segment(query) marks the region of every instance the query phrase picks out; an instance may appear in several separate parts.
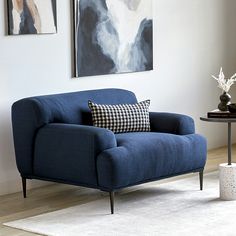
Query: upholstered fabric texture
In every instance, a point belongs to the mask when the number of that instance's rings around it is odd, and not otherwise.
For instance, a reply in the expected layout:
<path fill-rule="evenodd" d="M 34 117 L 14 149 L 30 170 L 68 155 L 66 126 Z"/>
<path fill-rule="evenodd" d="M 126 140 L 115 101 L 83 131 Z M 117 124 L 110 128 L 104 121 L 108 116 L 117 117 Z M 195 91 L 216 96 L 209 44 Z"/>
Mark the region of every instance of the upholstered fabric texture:
<path fill-rule="evenodd" d="M 186 115 L 180 114 L 161 112 L 150 112 L 150 117 L 151 131 L 156 132 L 169 133 L 179 135 L 184 135 L 191 134 L 195 133 L 195 126 L 193 118 L 190 117 Z"/>
<path fill-rule="evenodd" d="M 98 104 L 91 102 L 93 101 L 88 101 L 88 106 L 90 107 L 93 121 L 93 125 L 97 127 L 109 129 L 115 133 L 134 132 L 146 131 L 150 131 L 149 108 L 150 104 L 150 100 L 146 100 L 135 104 L 122 104 L 114 105 Z"/>
<path fill-rule="evenodd" d="M 104 89 L 27 98 L 17 101 L 12 107 L 12 118 L 14 142 L 17 166 L 22 177 L 29 179 L 39 179 L 65 183 L 94 188 L 106 191 L 110 191 L 137 184 L 203 169 L 206 161 L 206 142 L 205 138 L 195 133 L 193 119 L 185 115 L 166 113 L 149 113 L 151 132 L 134 132 L 114 134 L 111 130 L 103 128 L 92 126 L 92 116 L 88 104 L 89 99 L 97 104 L 113 105 L 128 104 L 132 106 L 137 103 L 136 97 L 132 92 L 120 89 Z"/>
<path fill-rule="evenodd" d="M 182 135 L 175 135 L 167 133 L 147 132 L 138 132 L 134 133 L 128 133 L 116 134 L 117 145 L 118 146 L 104 151 L 97 157 L 98 181 L 100 186 L 110 189 L 117 189 L 144 182 L 157 179 L 161 177 L 167 177 L 176 174 L 181 174 L 196 169 L 200 169 L 204 167 L 206 159 L 206 140 L 201 136 L 196 134 Z"/>
<path fill-rule="evenodd" d="M 113 133 L 109 130 L 91 126 L 76 125 L 70 124 L 57 124 L 49 124 L 40 129 L 36 136 L 35 140 L 34 163 L 34 175 L 43 176 L 54 179 L 62 179 L 79 184 L 83 186 L 97 186 L 96 165 L 96 156 L 104 150 L 116 147 L 117 145 L 116 139 Z"/>
<path fill-rule="evenodd" d="M 47 124 L 54 123 L 74 124 L 83 125 L 92 125 L 92 119 L 90 110 L 88 106 L 88 100 L 92 100 L 96 103 L 109 104 L 116 105 L 114 104 L 127 103 L 131 104 L 138 103 L 135 94 L 129 91 L 120 89 L 101 89 L 99 90 L 92 90 L 69 93 L 50 95 L 40 96 L 22 99 L 14 103 L 12 107 L 12 121 L 14 137 L 14 142 L 17 166 L 23 176 L 28 176 L 33 175 L 34 146 L 35 137 L 40 129 Z"/>

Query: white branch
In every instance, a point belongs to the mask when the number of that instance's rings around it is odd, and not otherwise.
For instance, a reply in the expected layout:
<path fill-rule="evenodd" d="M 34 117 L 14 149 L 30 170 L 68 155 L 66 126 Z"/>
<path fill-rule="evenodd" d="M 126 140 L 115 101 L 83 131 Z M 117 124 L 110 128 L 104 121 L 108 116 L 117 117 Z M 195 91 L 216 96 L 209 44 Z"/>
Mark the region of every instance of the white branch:
<path fill-rule="evenodd" d="M 230 79 L 226 79 L 224 74 L 223 71 L 222 67 L 221 66 L 219 76 L 217 77 L 213 75 L 212 76 L 216 81 L 217 79 L 218 85 L 218 87 L 224 91 L 227 92 L 229 91 L 231 86 L 233 85 L 236 80 L 236 72 L 232 77 L 231 75 Z"/>

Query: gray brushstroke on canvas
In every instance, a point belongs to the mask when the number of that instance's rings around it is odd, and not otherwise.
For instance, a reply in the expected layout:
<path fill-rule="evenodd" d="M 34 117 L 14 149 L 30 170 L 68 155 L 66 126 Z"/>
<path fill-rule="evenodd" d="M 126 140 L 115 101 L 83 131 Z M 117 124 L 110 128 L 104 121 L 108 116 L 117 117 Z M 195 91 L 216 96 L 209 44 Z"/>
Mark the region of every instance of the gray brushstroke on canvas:
<path fill-rule="evenodd" d="M 132 60 L 130 60 L 129 64 L 129 68 L 131 68 L 135 71 L 153 70 L 153 48 L 152 37 L 153 39 L 152 32 L 152 20 L 150 20 L 144 19 L 141 23 L 134 43 L 132 46 L 131 52 L 131 56 Z"/>
<path fill-rule="evenodd" d="M 118 51 L 121 44 L 118 33 L 114 27 L 113 22 L 115 21 L 108 12 L 108 8 L 106 4 L 106 0 L 79 0 L 79 17 L 77 31 L 77 66 L 78 76 L 82 76 L 97 75 L 115 73 L 129 72 L 149 70 L 153 69 L 152 40 L 152 20 L 148 20 L 144 19 L 140 24 L 135 40 L 127 49 L 127 53 L 130 59 L 126 62 L 118 55 Z M 129 10 L 136 11 L 141 0 L 134 0 L 130 1 L 124 0 L 119 0 L 124 2 Z"/>
<path fill-rule="evenodd" d="M 114 72 L 127 72 L 140 71 L 149 70 L 153 69 L 153 65 L 152 40 L 152 20 L 144 19 L 141 23 L 138 30 L 134 43 L 128 48 L 129 59 L 127 63 L 128 64 L 124 63 L 124 58 L 118 56 L 118 49 L 120 46 L 120 42 L 117 34 L 109 34 L 106 29 L 106 26 L 101 23 L 99 25 L 96 32 L 97 38 L 99 44 L 102 48 L 103 53 L 112 59 L 115 65 Z"/>
<path fill-rule="evenodd" d="M 81 76 L 108 74 L 114 72 L 115 65 L 112 59 L 104 53 L 101 46 L 99 45 L 97 37 L 99 28 L 105 28 L 107 32 L 115 34 L 116 32 L 109 19 L 107 15 L 108 11 L 105 0 L 79 0 L 79 8 L 80 14 L 79 25 L 77 35 L 77 46 L 78 44 L 77 53 L 77 57 L 78 75 Z M 103 24 L 104 25 L 99 27 L 99 24 Z"/>
<path fill-rule="evenodd" d="M 27 4 L 26 5 L 26 1 L 23 1 L 23 10 L 20 16 L 21 18 L 21 20 L 19 34 L 37 34 L 37 30 L 34 25 L 34 20 L 32 15 Z M 39 17 L 40 19 L 40 16 Z"/>
<path fill-rule="evenodd" d="M 135 11 L 136 11 L 141 1 L 142 0 L 121 0 L 119 1 L 123 1 L 127 6 L 130 10 Z"/>

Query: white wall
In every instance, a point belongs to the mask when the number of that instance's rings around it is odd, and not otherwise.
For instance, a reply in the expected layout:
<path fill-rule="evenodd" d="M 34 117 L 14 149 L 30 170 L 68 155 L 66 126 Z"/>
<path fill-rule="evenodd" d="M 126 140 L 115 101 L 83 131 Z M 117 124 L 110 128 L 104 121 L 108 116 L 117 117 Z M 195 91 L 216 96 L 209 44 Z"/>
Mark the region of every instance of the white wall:
<path fill-rule="evenodd" d="M 128 89 L 134 91 L 137 95 L 139 100 L 151 98 L 151 110 L 183 113 L 193 116 L 196 122 L 197 131 L 208 138 L 209 148 L 221 146 L 226 143 L 226 134 L 224 125 L 205 123 L 199 121 L 199 116 L 216 107 L 218 103 L 218 98 L 221 91 L 217 88 L 216 83 L 209 75 L 217 74 L 220 66 L 223 66 L 227 75 L 231 75 L 236 69 L 236 17 L 234 13 L 236 9 L 236 0 L 154 0 L 154 71 L 141 73 L 102 76 L 71 79 L 71 16 L 70 1 L 66 0 L 57 1 L 58 5 L 58 34 L 53 35 L 27 36 L 6 36 L 4 8 L 5 8 L 4 0 L 0 0 L 0 139 L 0 194 L 20 191 L 20 178 L 15 166 L 10 115 L 11 104 L 18 99 L 29 96 L 92 89 L 115 87 Z M 230 92 L 236 102 L 236 88 Z M 32 181 L 34 186 L 36 182 Z"/>

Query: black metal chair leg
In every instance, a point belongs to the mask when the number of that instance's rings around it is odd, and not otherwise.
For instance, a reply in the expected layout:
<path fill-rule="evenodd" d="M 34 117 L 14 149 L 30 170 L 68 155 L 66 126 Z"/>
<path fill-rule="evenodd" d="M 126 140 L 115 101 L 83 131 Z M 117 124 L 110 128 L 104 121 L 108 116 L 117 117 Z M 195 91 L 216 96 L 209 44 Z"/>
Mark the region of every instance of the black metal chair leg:
<path fill-rule="evenodd" d="M 111 210 L 111 214 L 114 214 L 114 191 L 110 192 L 109 191 L 110 199 L 110 204 Z"/>
<path fill-rule="evenodd" d="M 26 198 L 26 178 L 23 178 L 22 176 L 22 183 L 23 193 L 23 197 Z"/>
<path fill-rule="evenodd" d="M 203 170 L 199 172 L 200 188 L 201 192 L 203 189 Z"/>

